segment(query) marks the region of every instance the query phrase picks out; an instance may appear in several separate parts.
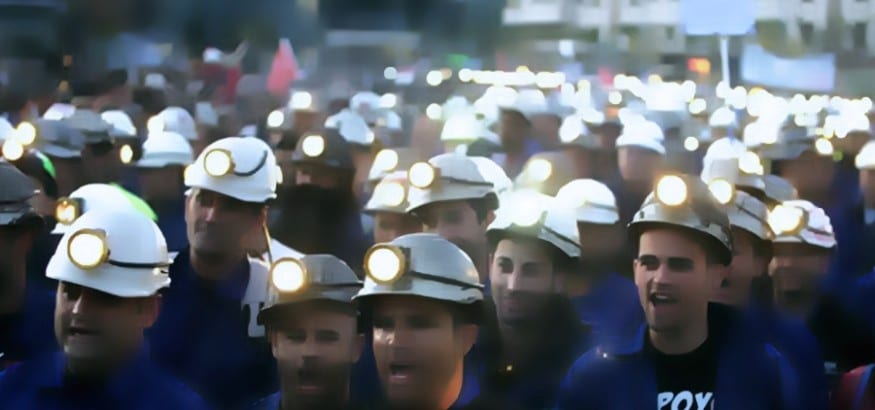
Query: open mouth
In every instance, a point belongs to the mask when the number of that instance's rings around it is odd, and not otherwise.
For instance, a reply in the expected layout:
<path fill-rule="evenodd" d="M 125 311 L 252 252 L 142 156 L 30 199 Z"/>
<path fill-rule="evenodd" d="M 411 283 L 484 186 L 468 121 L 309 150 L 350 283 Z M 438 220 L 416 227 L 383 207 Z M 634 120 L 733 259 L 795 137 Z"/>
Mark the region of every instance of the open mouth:
<path fill-rule="evenodd" d="M 665 305 L 670 305 L 675 304 L 679 301 L 674 296 L 666 293 L 658 292 L 654 292 L 650 294 L 649 299 L 650 303 L 656 306 Z"/>
<path fill-rule="evenodd" d="M 298 372 L 298 389 L 303 393 L 315 393 L 321 391 L 321 386 L 319 382 L 319 376 L 318 372 L 312 369 L 299 369 Z"/>
<path fill-rule="evenodd" d="M 97 336 L 101 333 L 93 329 L 79 326 L 70 326 L 67 331 L 69 336 L 77 336 L 75 337 L 84 336 Z"/>
<path fill-rule="evenodd" d="M 409 363 L 396 362 L 389 365 L 390 374 L 390 380 L 397 382 L 409 382 L 416 370 L 416 366 Z"/>

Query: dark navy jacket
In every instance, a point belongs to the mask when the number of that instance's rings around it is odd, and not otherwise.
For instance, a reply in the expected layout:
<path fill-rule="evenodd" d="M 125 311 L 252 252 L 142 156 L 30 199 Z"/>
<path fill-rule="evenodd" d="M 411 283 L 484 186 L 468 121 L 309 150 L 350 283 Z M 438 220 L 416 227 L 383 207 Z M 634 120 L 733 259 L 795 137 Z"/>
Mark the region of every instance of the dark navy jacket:
<path fill-rule="evenodd" d="M 168 410 L 182 410 L 207 408 L 199 397 L 171 375 L 160 370 L 149 361 L 146 354 L 142 354 L 107 383 L 100 386 L 88 386 L 76 383 L 65 376 L 65 359 L 62 353 L 53 353 L 11 367 L 0 376 L 0 409 L 26 410 L 31 409 L 47 410 L 64 409 L 100 410 L 104 409 L 149 410 L 155 409 Z"/>
<path fill-rule="evenodd" d="M 787 362 L 775 348 L 760 341 L 739 314 L 724 306 L 710 305 L 709 310 L 709 337 L 716 337 L 720 347 L 716 385 L 714 393 L 716 410 L 795 409 L 799 408 L 798 400 L 787 393 L 797 391 L 796 378 Z M 579 358 L 568 373 L 560 390 L 557 409 L 596 409 L 600 410 L 621 409 L 651 409 L 657 406 L 657 382 L 651 360 L 644 352 L 646 325 L 642 325 L 637 332 L 616 346 L 604 346 L 591 350 Z"/>
<path fill-rule="evenodd" d="M 276 368 L 269 344 L 263 336 L 263 328 L 257 327 L 254 321 L 260 306 L 243 303 L 250 278 L 255 276 L 248 261 L 243 259 L 227 279 L 220 282 L 213 282 L 202 279 L 193 270 L 190 263 L 189 249 L 184 249 L 176 258 L 170 269 L 172 284 L 163 295 L 163 306 L 159 319 L 149 334 L 153 356 L 157 363 L 175 374 L 212 404 L 233 408 L 245 405 L 276 390 Z M 260 328 L 262 335 L 251 337 L 250 332 L 256 328 Z"/>
<path fill-rule="evenodd" d="M 611 273 L 602 279 L 588 294 L 571 298 L 571 302 L 583 325 L 590 329 L 590 335 L 586 343 L 587 350 L 604 342 L 610 343 L 611 337 L 627 334 L 629 329 L 623 329 L 627 326 L 637 326 L 644 320 L 636 286 L 632 281 L 616 273 Z"/>
<path fill-rule="evenodd" d="M 166 240 L 169 252 L 179 252 L 188 246 L 187 233 L 187 227 L 185 219 L 185 200 L 183 200 L 151 205 L 158 216 L 157 224 Z"/>
<path fill-rule="evenodd" d="M 20 312 L 8 315 L 0 315 L 0 372 L 8 365 L 30 359 L 44 353 L 59 349 L 54 334 L 54 318 L 55 292 L 46 290 L 39 286 L 32 286 L 29 282 L 25 296 L 24 305 Z"/>

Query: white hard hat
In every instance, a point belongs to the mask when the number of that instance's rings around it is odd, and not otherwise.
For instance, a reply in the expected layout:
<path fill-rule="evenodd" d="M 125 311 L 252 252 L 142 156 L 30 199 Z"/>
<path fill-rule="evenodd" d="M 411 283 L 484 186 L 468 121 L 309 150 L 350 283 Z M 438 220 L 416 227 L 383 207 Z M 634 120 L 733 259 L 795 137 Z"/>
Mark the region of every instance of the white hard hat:
<path fill-rule="evenodd" d="M 116 138 L 137 138 L 137 131 L 130 117 L 126 112 L 119 110 L 109 110 L 101 113 L 101 118 L 112 126 L 111 135 Z"/>
<path fill-rule="evenodd" d="M 774 143 L 764 142 L 757 147 L 760 156 L 773 160 L 788 160 L 797 158 L 803 153 L 807 151 L 815 152 L 819 155 L 824 156 L 832 156 L 834 149 L 831 141 L 826 138 L 817 138 L 814 132 L 806 128 L 798 127 L 790 127 L 783 130 L 778 134 L 777 139 Z"/>
<path fill-rule="evenodd" d="M 429 233 L 416 233 L 401 236 L 388 243 L 378 244 L 372 247 L 365 256 L 364 264 L 366 275 L 363 287 L 353 299 L 360 301 L 383 295 L 395 295 L 416 296 L 467 305 L 483 300 L 483 288 L 476 268 L 467 254 L 455 245 L 438 235 Z"/>
<path fill-rule="evenodd" d="M 709 127 L 732 128 L 736 128 L 738 125 L 735 112 L 730 107 L 721 107 L 717 109 L 710 115 L 708 123 Z"/>
<path fill-rule="evenodd" d="M 635 213 L 633 220 L 629 225 L 630 237 L 636 238 L 645 230 L 652 226 L 669 225 L 685 228 L 702 234 L 714 240 L 715 244 L 720 244 L 721 262 L 728 265 L 732 258 L 732 239 L 729 220 L 723 205 L 719 203 L 709 187 L 697 177 L 670 174 L 657 179 L 654 191 L 647 197 L 639 211 Z"/>
<path fill-rule="evenodd" d="M 578 179 L 568 183 L 560 189 L 556 196 L 556 201 L 575 210 L 577 222 L 595 224 L 613 225 L 619 221 L 619 212 L 615 196 L 611 190 L 604 183 L 591 179 Z"/>
<path fill-rule="evenodd" d="M 316 112 L 319 110 L 317 102 L 313 94 L 307 91 L 293 91 L 290 96 L 287 106 L 291 111 Z"/>
<path fill-rule="evenodd" d="M 275 261 L 270 268 L 270 282 L 267 301 L 259 314 L 257 319 L 259 324 L 269 321 L 272 314 L 281 307 L 315 300 L 332 301 L 348 304 L 352 304 L 352 299 L 362 287 L 362 282 L 344 261 L 332 255 L 321 254 L 303 256 L 299 258 L 285 258 Z"/>
<path fill-rule="evenodd" d="M 766 199 L 773 203 L 775 203 L 797 199 L 798 197 L 798 193 L 794 186 L 787 180 L 777 175 L 770 174 L 762 176 L 765 186 L 764 192 Z"/>
<path fill-rule="evenodd" d="M 171 106 L 166 108 L 155 116 L 154 116 L 147 121 L 147 128 L 150 133 L 162 131 L 169 131 L 177 133 L 181 135 L 190 141 L 197 140 L 197 131 L 194 119 L 188 111 L 180 107 L 175 107 Z M 205 107 L 201 107 L 202 111 Z"/>
<path fill-rule="evenodd" d="M 648 121 L 640 121 L 624 126 L 622 133 L 616 141 L 616 148 L 635 146 L 646 149 L 662 155 L 666 154 L 665 148 L 663 144 L 664 139 L 664 135 L 660 127 L 655 123 Z"/>
<path fill-rule="evenodd" d="M 39 119 L 35 122 L 35 126 L 38 132 L 38 137 L 36 143 L 37 149 L 47 155 L 60 158 L 79 158 L 86 142 L 84 134 L 72 128 L 63 121 Z"/>
<path fill-rule="evenodd" d="M 144 79 L 144 87 L 159 90 L 164 90 L 167 86 L 167 82 L 166 78 L 163 74 L 159 73 L 148 73 Z"/>
<path fill-rule="evenodd" d="M 71 117 L 76 110 L 75 106 L 70 104 L 60 103 L 54 103 L 46 110 L 42 117 L 43 119 L 56 121 Z"/>
<path fill-rule="evenodd" d="M 494 192 L 498 195 L 510 190 L 513 189 L 513 182 L 506 173 L 503 168 L 490 158 L 482 157 L 469 157 L 476 165 L 481 174 L 487 181 L 492 183 L 494 187 Z"/>
<path fill-rule="evenodd" d="M 124 298 L 152 296 L 170 284 L 168 272 L 170 260 L 165 239 L 157 225 L 140 213 L 118 209 L 88 212 L 76 220 L 61 240 L 46 268 L 46 277 L 78 285 Z"/>
<path fill-rule="evenodd" d="M 837 243 L 830 219 L 824 210 L 805 200 L 791 200 L 780 203 L 769 212 L 768 221 L 771 228 L 775 235 L 774 243 L 802 243 L 826 249 L 833 249 Z"/>
<path fill-rule="evenodd" d="M 280 177 L 280 172 L 273 152 L 266 143 L 256 138 L 229 137 L 218 140 L 207 146 L 185 173 L 185 185 L 190 188 L 207 189 L 245 202 L 263 203 L 276 197 L 275 189 Z"/>
<path fill-rule="evenodd" d="M 219 124 L 218 115 L 211 102 L 198 102 L 195 106 L 195 113 L 196 123 L 212 127 L 217 127 Z"/>
<path fill-rule="evenodd" d="M 377 153 L 371 166 L 369 171 L 368 178 L 368 182 L 378 182 L 386 176 L 399 170 L 406 170 L 416 162 L 421 159 L 417 151 L 411 148 L 384 148 Z"/>
<path fill-rule="evenodd" d="M 323 124 L 325 128 L 338 129 L 340 128 L 340 124 L 344 119 L 357 116 L 360 117 L 360 116 L 348 108 L 344 108 L 337 113 L 333 115 L 326 118 Z"/>
<path fill-rule="evenodd" d="M 368 91 L 363 91 L 355 94 L 351 97 L 349 106 L 352 111 L 360 116 L 368 123 L 373 123 L 376 119 L 376 113 L 380 106 L 380 96 L 374 92 Z"/>
<path fill-rule="evenodd" d="M 363 209 L 365 213 L 385 212 L 401 214 L 405 214 L 409 204 L 407 200 L 409 185 L 406 171 L 395 171 L 381 179 L 375 187 L 372 195 Z"/>
<path fill-rule="evenodd" d="M 497 243 L 502 238 L 509 235 L 517 236 L 521 235 L 539 239 L 551 245 L 572 259 L 581 257 L 581 251 L 576 219 L 572 210 L 558 203 L 553 197 L 532 190 L 521 190 L 506 193 L 500 200 L 505 205 L 496 210 L 496 218 L 487 229 L 487 235 L 493 243 Z"/>
<path fill-rule="evenodd" d="M 350 115 L 340 120 L 338 130 L 338 131 L 348 143 L 363 146 L 370 146 L 374 144 L 375 140 L 375 135 L 364 118 L 358 115 Z"/>
<path fill-rule="evenodd" d="M 165 132 L 154 133 L 149 135 L 143 144 L 143 153 L 141 159 L 137 162 L 137 166 L 141 168 L 160 168 L 173 165 L 185 166 L 190 165 L 193 161 L 193 150 L 188 140 L 178 133 L 163 131 Z"/>
<path fill-rule="evenodd" d="M 375 127 L 384 129 L 395 132 L 402 130 L 402 120 L 400 116 L 394 111 L 387 109 L 382 109 L 377 113 L 377 118 L 375 122 Z"/>
<path fill-rule="evenodd" d="M 13 133 L 15 129 L 8 120 L 4 117 L 0 117 L 0 141 L 4 141 Z"/>
<path fill-rule="evenodd" d="M 583 116 L 577 115 L 573 115 L 564 118 L 559 130 L 559 134 L 561 145 L 566 146 L 576 146 L 591 150 L 599 149 L 601 146 L 594 135 L 585 124 Z"/>
<path fill-rule="evenodd" d="M 732 204 L 727 206 L 727 212 L 731 226 L 739 228 L 750 233 L 759 239 L 768 241 L 772 239 L 772 234 L 768 222 L 768 210 L 765 203 L 743 191 L 739 191 L 734 194 L 735 196 Z"/>
<path fill-rule="evenodd" d="M 136 206 L 118 187 L 108 184 L 95 183 L 81 186 L 72 192 L 66 197 L 59 198 L 56 203 L 54 215 L 57 223 L 51 233 L 56 234 L 63 234 L 69 232 L 71 226 L 81 216 L 87 212 L 92 211 L 104 212 L 116 209 L 124 209 L 138 211 Z"/>
<path fill-rule="evenodd" d="M 475 162 L 469 157 L 453 153 L 439 155 L 432 158 L 427 162 L 419 162 L 412 165 L 408 171 L 408 177 L 411 187 L 408 195 L 410 206 L 407 211 L 414 212 L 421 207 L 433 203 L 446 201 L 484 198 L 495 195 L 493 184 L 484 178 Z"/>
<path fill-rule="evenodd" d="M 518 92 L 514 101 L 509 105 L 500 106 L 501 109 L 507 111 L 516 111 L 523 115 L 526 119 L 531 120 L 532 117 L 536 115 L 545 114 L 549 111 L 546 97 L 540 90 L 534 89 L 523 89 Z"/>
<path fill-rule="evenodd" d="M 441 107 L 441 111 L 442 117 L 445 121 L 458 115 L 462 115 L 470 112 L 471 104 L 464 96 L 453 95 L 448 98 Z"/>
<path fill-rule="evenodd" d="M 875 169 L 875 141 L 868 141 L 862 148 L 855 158 L 855 165 L 859 170 L 868 169 Z"/>
<path fill-rule="evenodd" d="M 104 120 L 96 112 L 86 109 L 76 109 L 72 115 L 62 120 L 68 126 L 84 135 L 86 144 L 105 142 L 112 141 L 112 137 L 110 133 L 112 126 Z"/>
<path fill-rule="evenodd" d="M 483 136 L 485 128 L 481 122 L 473 113 L 464 113 L 455 115 L 447 118 L 442 128 L 440 137 L 443 142 L 452 141 L 471 142 Z"/>
<path fill-rule="evenodd" d="M 571 163 L 564 152 L 540 152 L 530 157 L 526 162 L 521 173 L 515 178 L 515 187 L 519 188 L 532 189 L 548 195 L 555 195 L 561 187 L 574 179 L 574 174 Z"/>

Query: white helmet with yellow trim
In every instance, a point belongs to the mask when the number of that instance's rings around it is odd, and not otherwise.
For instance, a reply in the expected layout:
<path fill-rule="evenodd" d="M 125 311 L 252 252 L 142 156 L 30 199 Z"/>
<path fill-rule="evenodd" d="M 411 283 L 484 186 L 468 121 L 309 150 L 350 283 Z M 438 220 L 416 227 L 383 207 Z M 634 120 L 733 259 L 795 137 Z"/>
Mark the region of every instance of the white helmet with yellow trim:
<path fill-rule="evenodd" d="M 558 203 L 554 198 L 536 191 L 526 190 L 507 192 L 500 200 L 507 205 L 496 210 L 496 218 L 487 229 L 487 237 L 494 243 L 507 236 L 519 236 L 535 238 L 541 240 L 554 247 L 570 258 L 579 258 L 581 254 L 580 243 L 576 219 L 572 210 Z"/>
<path fill-rule="evenodd" d="M 285 258 L 275 261 L 270 268 L 270 282 L 267 301 L 258 316 L 258 323 L 263 324 L 270 321 L 272 315 L 283 307 L 304 302 L 320 300 L 351 304 L 353 298 L 362 287 L 363 283 L 344 261 L 332 255 L 323 254 L 309 255 L 298 258 Z"/>
<path fill-rule="evenodd" d="M 115 138 L 120 138 L 124 139 L 137 138 L 137 131 L 130 116 L 125 112 L 121 110 L 109 110 L 101 113 L 101 118 L 105 121 L 110 124 L 112 128 L 110 134 Z"/>
<path fill-rule="evenodd" d="M 525 164 L 522 171 L 515 179 L 515 187 L 525 189 L 533 189 L 548 195 L 556 195 L 558 191 L 561 187 L 574 179 L 574 174 L 571 168 L 572 166 L 565 152 L 541 152 L 530 157 Z"/>
<path fill-rule="evenodd" d="M 653 226 L 668 225 L 684 228 L 699 233 L 712 240 L 715 245 L 714 249 L 720 251 L 720 263 L 729 264 L 732 258 L 732 238 L 728 216 L 724 208 L 716 199 L 707 185 L 697 177 L 686 175 L 669 174 L 663 176 L 657 180 L 654 191 L 646 198 L 643 205 L 635 214 L 632 221 L 629 225 L 630 237 L 636 240 L 642 232 Z"/>
<path fill-rule="evenodd" d="M 89 212 L 106 212 L 116 209 L 136 212 L 137 208 L 130 200 L 118 187 L 108 184 L 87 184 L 78 188 L 65 197 L 60 198 L 56 201 L 54 217 L 58 221 L 51 233 L 56 234 L 64 234 L 70 231 L 73 225 L 80 217 Z"/>
<path fill-rule="evenodd" d="M 447 240 L 436 234 L 426 233 L 415 233 L 401 236 L 388 243 L 377 244 L 369 249 L 365 256 L 364 266 L 366 275 L 363 287 L 353 299 L 359 301 L 365 301 L 375 296 L 388 295 L 416 296 L 466 305 L 482 301 L 484 286 L 480 283 L 477 270 L 472 261 L 465 252 Z"/>
<path fill-rule="evenodd" d="M 732 204 L 727 205 L 727 209 L 730 225 L 748 232 L 761 240 L 768 241 L 772 240 L 773 236 L 770 228 L 768 224 L 768 210 L 765 203 L 753 196 L 743 191 L 735 192 Z"/>
<path fill-rule="evenodd" d="M 619 212 L 615 195 L 606 185 L 593 179 L 578 179 L 568 183 L 559 190 L 556 197 L 556 201 L 570 208 L 575 211 L 577 222 L 582 223 L 610 225 L 616 224 L 619 220 Z"/>
<path fill-rule="evenodd" d="M 770 226 L 775 235 L 774 243 L 802 243 L 825 249 L 833 249 L 837 244 L 836 239 L 830 219 L 824 210 L 805 200 L 788 200 L 777 205 L 769 212 L 768 221 Z"/>
<path fill-rule="evenodd" d="M 62 238 L 46 269 L 46 277 L 78 285 L 120 297 L 146 297 L 154 295 L 162 288 L 169 286 L 170 282 L 168 271 L 170 262 L 165 239 L 157 225 L 139 212 L 116 209 L 90 212 L 77 219 Z"/>
<path fill-rule="evenodd" d="M 494 192 L 498 195 L 513 189 L 513 182 L 506 173 L 503 168 L 490 158 L 475 156 L 471 156 L 471 160 L 475 162 L 481 174 L 487 181 L 492 183 L 494 187 Z"/>
<path fill-rule="evenodd" d="M 276 198 L 275 190 L 281 174 L 272 151 L 266 143 L 256 138 L 229 137 L 218 140 L 207 146 L 185 173 L 185 185 L 190 188 L 210 190 L 245 202 L 260 203 Z"/>
<path fill-rule="evenodd" d="M 429 204 L 446 201 L 488 198 L 489 197 L 495 198 L 494 187 L 492 183 L 486 180 L 479 170 L 477 164 L 469 157 L 453 153 L 437 155 L 428 161 L 418 162 L 412 165 L 408 171 L 408 180 L 411 186 L 408 194 L 409 206 L 407 211 L 415 213 L 417 209 Z"/>
<path fill-rule="evenodd" d="M 137 163 L 137 167 L 144 168 L 161 168 L 174 165 L 183 166 L 190 165 L 193 161 L 193 151 L 189 141 L 179 134 L 173 132 L 165 131 L 149 135 L 143 144 L 143 153 L 141 158 Z"/>
<path fill-rule="evenodd" d="M 371 214 L 377 212 L 385 212 L 401 214 L 406 214 L 407 208 L 409 204 L 407 199 L 409 188 L 406 171 L 396 171 L 386 176 L 377 183 L 371 196 L 367 203 L 363 209 L 364 213 Z"/>
<path fill-rule="evenodd" d="M 149 133 L 164 131 L 169 131 L 177 133 L 181 135 L 190 141 L 197 140 L 198 136 L 195 121 L 191 114 L 183 108 L 172 106 L 166 108 L 156 115 L 150 118 L 147 122 L 147 128 Z"/>
<path fill-rule="evenodd" d="M 421 159 L 419 153 L 415 150 L 411 148 L 384 148 L 377 153 L 369 171 L 368 177 L 368 181 L 372 183 L 377 183 L 386 176 L 400 170 L 406 170 L 412 165 Z"/>
<path fill-rule="evenodd" d="M 594 134 L 587 128 L 583 115 L 574 115 L 563 118 L 559 131 L 560 142 L 563 147 L 578 147 L 589 150 L 597 150 L 601 148 L 601 145 Z"/>
<path fill-rule="evenodd" d="M 862 148 L 855 158 L 855 165 L 859 170 L 870 169 L 875 169 L 875 141 L 868 141 Z"/>

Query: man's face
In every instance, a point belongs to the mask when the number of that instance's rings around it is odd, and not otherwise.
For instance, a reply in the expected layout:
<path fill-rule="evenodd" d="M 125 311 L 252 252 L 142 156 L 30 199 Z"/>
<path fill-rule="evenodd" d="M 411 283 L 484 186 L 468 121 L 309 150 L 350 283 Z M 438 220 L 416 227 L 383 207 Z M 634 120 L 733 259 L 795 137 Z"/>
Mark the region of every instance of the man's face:
<path fill-rule="evenodd" d="M 57 289 L 54 325 L 56 338 L 67 358 L 70 370 L 77 372 L 90 372 L 118 362 L 135 354 L 141 347 L 143 331 L 153 325 L 158 315 L 158 297 L 140 298 L 122 298 L 89 288 L 61 281 Z"/>
<path fill-rule="evenodd" d="M 455 324 L 451 311 L 441 302 L 414 296 L 381 296 L 375 299 L 373 317 L 373 348 L 378 374 L 386 396 L 393 407 L 402 408 L 426 408 L 445 401 L 445 394 L 453 378 L 461 375 L 463 359 L 477 338 L 477 325 Z"/>
<path fill-rule="evenodd" d="M 559 131 L 561 124 L 561 118 L 554 115 L 544 114 L 546 115 L 536 115 L 532 117 L 532 126 L 534 133 L 538 136 L 539 140 L 544 147 L 550 149 L 557 147 L 559 144 Z"/>
<path fill-rule="evenodd" d="M 742 307 L 746 306 L 750 296 L 752 279 L 765 273 L 769 261 L 763 256 L 758 256 L 754 251 L 754 236 L 746 231 L 733 227 L 733 255 L 727 283 L 717 290 L 716 301 L 729 305 Z"/>
<path fill-rule="evenodd" d="M 181 167 L 177 166 L 170 166 L 159 168 L 137 168 L 138 179 L 142 196 L 145 200 L 151 201 L 160 200 L 175 200 L 179 199 L 183 179 L 182 176 L 183 171 Z"/>
<path fill-rule="evenodd" d="M 504 239 L 497 244 L 490 268 L 490 283 L 500 322 L 503 326 L 512 327 L 542 319 L 541 314 L 550 296 L 562 291 L 562 274 L 557 272 L 547 248 L 536 240 L 518 240 Z"/>
<path fill-rule="evenodd" d="M 592 170 L 593 164 L 593 153 L 588 150 L 581 147 L 571 146 L 563 149 L 563 150 L 572 163 L 575 171 L 574 177 L 579 179 L 592 178 L 593 174 Z"/>
<path fill-rule="evenodd" d="M 31 247 L 33 240 L 33 232 L 21 228 L 8 226 L 0 226 L 0 314 L 17 312 L 22 306 L 26 280 L 25 259 Z"/>
<path fill-rule="evenodd" d="M 342 179 L 340 174 L 336 169 L 321 165 L 306 163 L 300 163 L 294 167 L 295 173 L 295 181 L 296 185 L 316 185 L 326 189 L 341 189 L 340 183 Z"/>
<path fill-rule="evenodd" d="M 621 147 L 617 150 L 618 156 L 618 163 L 621 175 L 624 181 L 645 182 L 649 182 L 653 181 L 659 168 L 661 161 L 661 156 L 657 153 L 643 148 L 631 146 Z"/>
<path fill-rule="evenodd" d="M 578 222 L 577 226 L 582 248 L 586 250 L 583 254 L 582 262 L 585 268 L 596 269 L 602 269 L 614 267 L 612 266 L 623 253 L 625 245 L 625 230 L 619 223 L 610 225 L 602 224 L 584 223 Z M 595 272 L 598 273 L 607 273 L 605 272 Z"/>
<path fill-rule="evenodd" d="M 819 297 L 820 282 L 828 268 L 830 260 L 829 252 L 809 245 L 797 243 L 774 243 L 774 256 L 769 267 L 769 272 L 773 279 L 776 302 L 780 308 L 798 317 L 804 318 L 815 305 Z"/>
<path fill-rule="evenodd" d="M 90 183 L 106 183 L 117 182 L 121 181 L 122 165 L 119 155 L 119 148 L 110 142 L 105 142 L 96 144 L 89 144 L 84 147 L 82 151 L 82 162 L 88 165 L 82 168 L 85 174 L 86 181 Z"/>
<path fill-rule="evenodd" d="M 425 232 L 438 234 L 456 245 L 473 258 L 481 258 L 480 253 L 485 255 L 486 229 L 491 221 L 491 217 L 484 221 L 478 221 L 476 212 L 468 202 L 463 200 L 432 203 L 415 211 L 422 222 Z"/>
<path fill-rule="evenodd" d="M 186 200 L 186 211 L 187 235 L 192 248 L 198 252 L 213 254 L 236 254 L 241 251 L 245 238 L 261 229 L 265 219 L 265 208 L 256 206 L 209 190 L 195 189 Z"/>
<path fill-rule="evenodd" d="M 834 179 L 835 171 L 835 165 L 831 157 L 822 156 L 810 151 L 806 151 L 797 158 L 783 162 L 780 175 L 789 181 L 798 190 L 800 197 L 804 198 L 824 193 L 828 191 Z"/>
<path fill-rule="evenodd" d="M 859 181 L 864 199 L 864 205 L 868 208 L 875 209 L 875 169 L 865 169 L 859 171 Z"/>
<path fill-rule="evenodd" d="M 56 198 L 49 197 L 46 193 L 43 184 L 37 178 L 29 177 L 34 186 L 37 191 L 31 199 L 31 205 L 38 214 L 44 217 L 53 217 L 55 212 Z"/>
<path fill-rule="evenodd" d="M 697 317 L 701 317 L 706 309 L 712 290 L 711 268 L 706 264 L 706 256 L 701 245 L 689 237 L 675 230 L 665 229 L 649 229 L 640 236 L 638 258 L 634 261 L 635 283 L 638 288 L 639 298 L 651 330 L 670 332 L 681 330 L 693 324 Z"/>
<path fill-rule="evenodd" d="M 389 242 L 400 236 L 412 233 L 416 233 L 422 231 L 422 225 L 418 218 L 411 215 L 387 212 L 376 212 L 374 215 L 374 227 L 373 231 L 375 243 Z"/>
<path fill-rule="evenodd" d="M 514 111 L 502 111 L 500 115 L 499 129 L 499 133 L 503 147 L 507 150 L 515 151 L 522 148 L 531 126 L 527 120 L 519 113 Z"/>
<path fill-rule="evenodd" d="M 273 354 L 277 362 L 283 393 L 290 396 L 283 399 L 302 404 L 306 408 L 314 408 L 320 404 L 335 403 L 347 396 L 350 368 L 359 358 L 363 345 L 363 336 L 358 334 L 356 326 L 356 318 L 352 312 L 345 312 L 316 303 L 303 303 L 279 311 L 269 325 L 269 336 Z"/>

